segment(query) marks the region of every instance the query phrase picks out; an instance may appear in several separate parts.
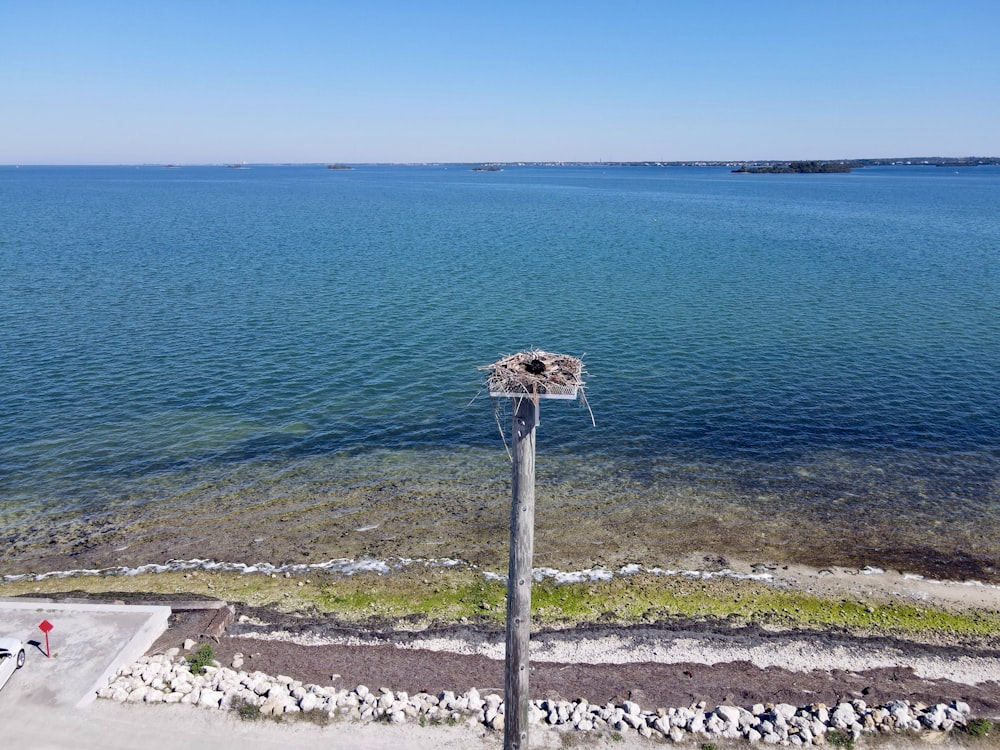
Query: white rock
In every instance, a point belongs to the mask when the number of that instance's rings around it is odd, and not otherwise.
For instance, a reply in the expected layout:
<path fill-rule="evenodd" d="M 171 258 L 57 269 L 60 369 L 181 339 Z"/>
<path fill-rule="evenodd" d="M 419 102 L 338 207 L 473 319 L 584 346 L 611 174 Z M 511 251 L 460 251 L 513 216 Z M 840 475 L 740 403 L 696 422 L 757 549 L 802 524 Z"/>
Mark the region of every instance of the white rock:
<path fill-rule="evenodd" d="M 795 715 L 797 711 L 797 707 L 786 703 L 780 703 L 774 706 L 774 710 L 775 714 L 783 718 L 786 722 L 792 719 Z"/>
<path fill-rule="evenodd" d="M 725 705 L 720 705 L 715 708 L 715 712 L 724 722 L 736 725 L 740 719 L 740 710 L 736 707 Z"/>
<path fill-rule="evenodd" d="M 647 725 L 641 715 L 627 713 L 623 715 L 623 720 L 628 726 L 638 730 Z"/>
<path fill-rule="evenodd" d="M 690 732 L 695 733 L 704 733 L 705 729 L 705 714 L 701 711 L 696 711 L 687 726 Z"/>
<path fill-rule="evenodd" d="M 843 730 L 850 729 L 857 721 L 857 717 L 854 707 L 849 703 L 840 703 L 833 712 L 830 719 L 833 727 Z"/>
<path fill-rule="evenodd" d="M 708 718 L 705 724 L 705 728 L 708 733 L 715 734 L 722 734 L 726 727 L 726 723 L 718 714 L 711 714 Z"/>
<path fill-rule="evenodd" d="M 260 706 L 260 714 L 263 716 L 282 715 L 285 711 L 285 704 L 284 699 L 276 697 L 268 697 Z"/>
<path fill-rule="evenodd" d="M 694 717 L 694 712 L 687 708 L 679 708 L 668 711 L 668 716 L 671 726 L 679 728 L 684 728 L 688 726 Z"/>
<path fill-rule="evenodd" d="M 219 708 L 225 695 L 223 692 L 209 689 L 201 689 L 198 701 L 198 705 L 202 707 L 213 708 Z"/>
<path fill-rule="evenodd" d="M 944 704 L 937 704 L 926 711 L 919 719 L 922 724 L 929 729 L 936 729 L 940 728 L 947 718 L 946 707 Z"/>
<path fill-rule="evenodd" d="M 248 686 L 257 696 L 265 696 L 269 694 L 269 692 L 274 685 L 265 679 L 257 678 L 253 678 Z"/>
<path fill-rule="evenodd" d="M 282 684 L 271 684 L 266 694 L 267 698 L 271 698 L 280 699 L 284 701 L 290 699 L 291 695 L 287 687 Z"/>

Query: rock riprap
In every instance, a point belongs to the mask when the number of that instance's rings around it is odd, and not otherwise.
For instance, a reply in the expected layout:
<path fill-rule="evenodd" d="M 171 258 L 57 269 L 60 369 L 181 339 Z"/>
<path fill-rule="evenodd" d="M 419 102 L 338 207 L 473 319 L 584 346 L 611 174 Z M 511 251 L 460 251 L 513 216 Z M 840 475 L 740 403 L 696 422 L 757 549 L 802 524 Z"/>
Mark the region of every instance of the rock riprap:
<path fill-rule="evenodd" d="M 224 710 L 239 706 L 254 706 L 265 717 L 320 710 L 333 719 L 398 723 L 471 721 L 498 730 L 503 729 L 504 707 L 502 697 L 494 693 L 482 695 L 475 688 L 463 693 L 414 694 L 383 688 L 372 690 L 362 684 L 352 689 L 303 683 L 290 677 L 222 667 L 217 661 L 196 676 L 177 648 L 160 655 L 144 656 L 131 666 L 124 667 L 107 687 L 98 690 L 99 697 L 125 703 L 179 703 Z M 675 742 L 704 737 L 788 745 L 824 744 L 831 731 L 858 738 L 865 734 L 900 732 L 946 732 L 967 726 L 971 711 L 969 705 L 960 701 L 930 706 L 899 700 L 873 707 L 858 699 L 829 706 L 820 703 L 801 708 L 788 704 L 758 704 L 748 707 L 722 705 L 710 708 L 703 702 L 690 707 L 644 710 L 635 702 L 591 704 L 585 700 L 567 701 L 544 699 L 531 702 L 531 722 L 560 730 L 635 732 L 643 736 L 665 738 Z"/>

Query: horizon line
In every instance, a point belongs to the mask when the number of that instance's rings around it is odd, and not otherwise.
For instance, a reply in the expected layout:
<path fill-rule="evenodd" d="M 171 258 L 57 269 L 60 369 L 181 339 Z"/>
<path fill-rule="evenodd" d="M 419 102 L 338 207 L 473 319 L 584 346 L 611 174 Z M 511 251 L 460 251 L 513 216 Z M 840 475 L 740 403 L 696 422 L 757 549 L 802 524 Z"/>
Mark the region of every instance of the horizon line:
<path fill-rule="evenodd" d="M 117 162 L 0 162 L 0 167 L 178 167 L 211 166 L 241 167 L 246 166 L 315 166 L 319 165 L 366 166 L 428 166 L 501 165 L 517 166 L 574 165 L 715 165 L 783 163 L 812 161 L 826 163 L 881 161 L 903 163 L 909 162 L 958 161 L 1000 162 L 1000 156 L 950 156 L 935 155 L 927 156 L 844 157 L 832 158 L 802 158 L 786 159 L 782 158 L 696 159 L 612 159 L 590 160 L 561 159 L 523 160 L 518 159 L 457 161 L 437 160 L 405 161 L 264 161 L 260 162 L 238 161 L 213 161 L 171 162 L 165 161 Z"/>

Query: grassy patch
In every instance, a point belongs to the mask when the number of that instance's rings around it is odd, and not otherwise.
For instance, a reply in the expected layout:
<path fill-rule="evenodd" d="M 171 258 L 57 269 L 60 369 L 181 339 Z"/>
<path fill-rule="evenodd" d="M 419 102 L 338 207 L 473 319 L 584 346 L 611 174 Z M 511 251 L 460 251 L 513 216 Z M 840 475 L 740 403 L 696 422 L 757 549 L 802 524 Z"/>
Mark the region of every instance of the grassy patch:
<path fill-rule="evenodd" d="M 853 750 L 855 743 L 853 736 L 849 733 L 837 730 L 826 732 L 826 744 L 830 745 L 835 748 L 839 748 L 842 750 Z"/>
<path fill-rule="evenodd" d="M 976 718 L 969 721 L 966 725 L 964 731 L 969 737 L 981 738 L 990 736 L 993 730 L 993 724 L 990 720 L 983 718 Z"/>
<path fill-rule="evenodd" d="M 192 675 L 199 675 L 204 673 L 205 667 L 210 666 L 215 657 L 214 648 L 209 644 L 202 644 L 194 654 L 186 660 Z"/>
<path fill-rule="evenodd" d="M 230 710 L 240 719 L 246 721 L 255 721 L 263 718 L 259 706 L 255 705 L 240 697 L 235 697 L 230 704 Z"/>

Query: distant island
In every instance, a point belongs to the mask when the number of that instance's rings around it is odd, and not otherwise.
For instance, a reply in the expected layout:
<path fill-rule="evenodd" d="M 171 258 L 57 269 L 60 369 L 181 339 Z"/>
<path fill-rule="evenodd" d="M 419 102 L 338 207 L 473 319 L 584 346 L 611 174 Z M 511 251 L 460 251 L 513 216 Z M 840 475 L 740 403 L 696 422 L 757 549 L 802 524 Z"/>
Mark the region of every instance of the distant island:
<path fill-rule="evenodd" d="M 496 172 L 503 171 L 502 167 L 495 165 L 484 165 L 471 168 L 471 171 Z"/>
<path fill-rule="evenodd" d="M 326 168 L 329 170 L 351 170 L 354 168 L 347 165 L 337 164 L 328 164 Z"/>
<path fill-rule="evenodd" d="M 804 174 L 827 173 L 850 173 L 853 167 L 862 166 L 855 162 L 794 161 L 783 164 L 772 164 L 752 166 L 744 165 L 737 169 L 733 169 L 731 173 L 764 174 Z"/>

